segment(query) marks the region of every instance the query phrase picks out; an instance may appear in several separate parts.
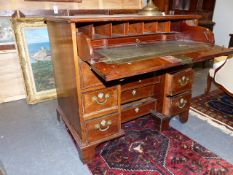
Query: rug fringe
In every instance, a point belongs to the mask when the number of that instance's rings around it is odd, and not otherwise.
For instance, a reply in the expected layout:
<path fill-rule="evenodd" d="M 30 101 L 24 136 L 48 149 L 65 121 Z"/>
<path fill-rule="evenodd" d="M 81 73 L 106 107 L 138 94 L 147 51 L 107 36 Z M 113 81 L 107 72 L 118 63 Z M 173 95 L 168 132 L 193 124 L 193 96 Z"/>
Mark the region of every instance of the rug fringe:
<path fill-rule="evenodd" d="M 226 127 L 225 125 L 227 124 L 220 122 L 222 121 L 218 121 L 212 118 L 205 114 L 200 112 L 201 111 L 196 111 L 195 109 L 191 107 L 189 111 L 189 115 L 190 114 L 196 117 L 197 117 L 202 120 L 206 121 L 213 126 L 220 129 L 222 131 L 227 134 L 231 136 L 233 136 L 233 128 L 229 127 L 230 126 Z M 215 123 L 218 122 L 220 123 Z"/>

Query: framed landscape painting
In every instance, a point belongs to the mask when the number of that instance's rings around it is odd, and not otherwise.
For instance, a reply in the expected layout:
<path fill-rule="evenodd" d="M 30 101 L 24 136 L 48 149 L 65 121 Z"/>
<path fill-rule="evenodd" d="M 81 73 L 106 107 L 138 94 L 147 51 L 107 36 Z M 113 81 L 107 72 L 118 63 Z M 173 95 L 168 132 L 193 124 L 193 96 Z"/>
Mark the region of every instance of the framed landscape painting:
<path fill-rule="evenodd" d="M 0 52 L 6 51 L 9 50 L 14 50 L 15 48 L 15 41 L 14 34 L 11 23 L 11 17 L 6 17 L 0 16 Z"/>
<path fill-rule="evenodd" d="M 27 101 L 29 104 L 33 104 L 50 99 L 56 98 L 55 82 L 54 84 L 53 70 L 51 58 L 51 49 L 46 25 L 44 23 L 42 18 L 18 18 L 13 20 L 13 24 L 15 33 L 17 46 L 19 54 L 22 69 L 25 81 L 25 85 L 27 94 Z"/>

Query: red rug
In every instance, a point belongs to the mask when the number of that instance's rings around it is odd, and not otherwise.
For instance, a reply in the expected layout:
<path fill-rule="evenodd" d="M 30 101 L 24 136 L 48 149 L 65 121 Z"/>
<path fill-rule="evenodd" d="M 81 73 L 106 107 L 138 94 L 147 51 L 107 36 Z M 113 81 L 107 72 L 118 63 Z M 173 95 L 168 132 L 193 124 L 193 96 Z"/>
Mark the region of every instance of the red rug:
<path fill-rule="evenodd" d="M 203 95 L 196 97 L 192 99 L 191 108 L 191 110 L 198 114 L 197 117 L 208 121 L 215 126 L 230 134 L 233 134 L 233 97 L 229 96 L 220 90 L 216 90 L 211 92 L 207 95 Z"/>
<path fill-rule="evenodd" d="M 154 130 L 154 120 L 150 115 L 127 123 L 122 126 L 126 133 L 126 136 L 113 140 L 101 145 L 98 149 L 98 153 L 94 160 L 87 165 L 94 175 L 233 175 L 233 166 L 197 143 L 176 130 L 172 129 L 160 133 Z"/>

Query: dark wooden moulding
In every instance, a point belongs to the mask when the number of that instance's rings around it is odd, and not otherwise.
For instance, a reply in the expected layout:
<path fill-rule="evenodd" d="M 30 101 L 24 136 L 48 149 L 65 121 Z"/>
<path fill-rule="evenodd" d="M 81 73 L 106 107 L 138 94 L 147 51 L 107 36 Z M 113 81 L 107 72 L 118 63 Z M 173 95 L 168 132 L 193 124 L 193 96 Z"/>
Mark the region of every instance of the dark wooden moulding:
<path fill-rule="evenodd" d="M 216 56 L 227 55 L 233 53 L 233 49 L 228 49 L 214 45 L 214 34 L 209 30 L 198 26 L 199 15 L 185 15 L 149 17 L 136 15 L 106 15 L 102 14 L 98 15 L 81 15 L 70 17 L 50 17 L 46 18 L 52 50 L 52 54 L 58 98 L 58 105 L 57 109 L 58 117 L 64 121 L 75 141 L 79 150 L 81 161 L 86 162 L 91 160 L 95 154 L 95 150 L 96 146 L 103 142 L 122 136 L 124 132 L 121 128 L 121 123 L 128 121 L 147 114 L 152 114 L 155 118 L 157 129 L 161 131 L 168 128 L 171 117 L 178 115 L 182 123 L 188 121 L 188 113 L 190 105 L 192 81 L 193 75 L 192 64 L 210 59 Z M 141 48 L 144 54 L 138 53 Z"/>

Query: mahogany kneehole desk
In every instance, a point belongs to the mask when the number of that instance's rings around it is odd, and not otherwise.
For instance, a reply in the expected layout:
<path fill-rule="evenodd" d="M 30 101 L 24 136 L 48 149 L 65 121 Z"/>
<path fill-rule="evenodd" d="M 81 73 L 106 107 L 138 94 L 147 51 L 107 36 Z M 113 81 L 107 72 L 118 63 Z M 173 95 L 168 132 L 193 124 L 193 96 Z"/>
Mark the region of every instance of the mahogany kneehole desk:
<path fill-rule="evenodd" d="M 58 115 L 65 123 L 77 143 L 81 160 L 84 162 L 90 161 L 95 154 L 95 149 L 97 145 L 103 142 L 122 136 L 124 132 L 121 128 L 121 123 L 125 122 L 150 113 L 155 116 L 156 126 L 159 131 L 167 129 L 172 116 L 179 115 L 181 123 L 187 121 L 190 104 L 193 75 L 192 64 L 196 62 L 204 61 L 220 55 L 227 55 L 233 53 L 233 50 L 224 48 L 214 45 L 214 37 L 212 32 L 207 29 L 197 26 L 199 16 L 193 15 L 185 15 L 148 17 L 135 15 L 83 15 L 70 17 L 50 17 L 46 18 L 52 50 L 52 58 L 54 67 L 56 87 L 58 96 L 58 104 L 57 111 Z"/>

